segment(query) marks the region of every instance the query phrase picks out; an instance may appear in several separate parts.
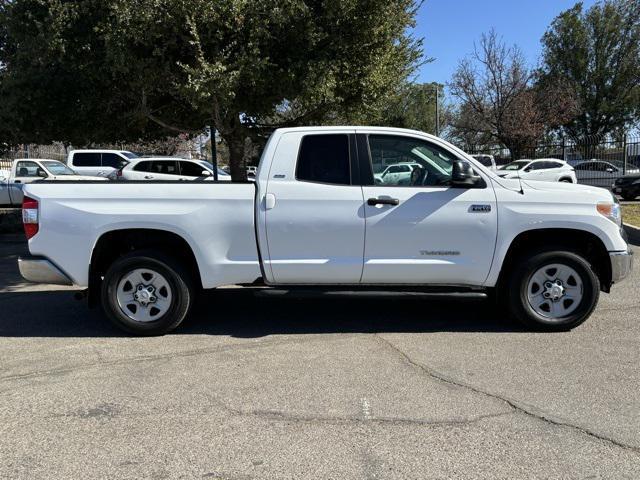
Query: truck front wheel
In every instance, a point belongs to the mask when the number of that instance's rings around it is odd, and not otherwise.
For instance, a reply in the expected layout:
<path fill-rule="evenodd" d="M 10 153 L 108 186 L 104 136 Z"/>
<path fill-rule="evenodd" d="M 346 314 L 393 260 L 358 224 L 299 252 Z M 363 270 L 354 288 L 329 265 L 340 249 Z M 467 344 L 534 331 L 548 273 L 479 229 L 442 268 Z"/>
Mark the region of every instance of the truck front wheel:
<path fill-rule="evenodd" d="M 583 323 L 592 313 L 598 301 L 600 288 L 599 280 L 586 260 L 574 252 L 554 251 L 534 252 L 521 259 L 512 271 L 508 282 L 504 287 L 508 289 L 507 296 L 509 310 L 516 319 L 528 327 L 536 330 L 555 331 L 569 330 Z"/>
<path fill-rule="evenodd" d="M 193 302 L 194 291 L 188 274 L 176 261 L 160 252 L 149 250 L 145 251 L 135 251 L 119 258 L 110 266 L 104 277 L 101 295 L 103 309 L 111 321 L 122 330 L 138 335 L 162 335 L 174 329 L 184 320 Z"/>

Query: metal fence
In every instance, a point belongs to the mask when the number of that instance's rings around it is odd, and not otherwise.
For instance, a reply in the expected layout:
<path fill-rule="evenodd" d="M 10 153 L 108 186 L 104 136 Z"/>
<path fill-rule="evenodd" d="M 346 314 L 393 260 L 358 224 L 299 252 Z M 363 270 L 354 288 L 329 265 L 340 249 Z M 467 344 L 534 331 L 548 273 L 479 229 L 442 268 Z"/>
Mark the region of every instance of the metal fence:
<path fill-rule="evenodd" d="M 591 137 L 579 139 L 562 139 L 556 142 L 542 143 L 522 152 L 519 159 L 531 159 L 552 158 L 567 161 L 574 169 L 579 183 L 611 188 L 616 179 L 627 174 L 640 174 L 640 134 L 624 135 L 618 139 L 607 137 Z M 499 167 L 514 161 L 509 150 L 499 146 L 474 149 L 470 149 L 469 153 L 492 155 Z"/>

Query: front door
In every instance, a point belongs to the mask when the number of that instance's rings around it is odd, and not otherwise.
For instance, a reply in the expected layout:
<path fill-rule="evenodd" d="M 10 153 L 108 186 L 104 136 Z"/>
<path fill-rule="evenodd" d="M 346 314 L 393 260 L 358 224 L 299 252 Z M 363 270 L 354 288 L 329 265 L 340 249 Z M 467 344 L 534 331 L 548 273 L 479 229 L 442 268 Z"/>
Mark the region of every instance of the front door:
<path fill-rule="evenodd" d="M 365 201 L 366 239 L 362 284 L 420 284 L 481 285 L 489 273 L 496 243 L 497 227 L 496 198 L 488 179 L 474 188 L 458 188 L 450 186 L 452 165 L 457 155 L 438 144 L 419 137 L 371 134 L 357 145 L 368 144 L 367 155 L 372 166 L 372 185 L 362 186 Z M 412 169 L 410 183 L 405 185 L 389 182 L 376 175 L 394 164 L 410 165 Z"/>
<path fill-rule="evenodd" d="M 354 134 L 343 131 L 334 133 L 318 133 L 298 131 L 284 134 L 280 140 L 271 166 L 265 192 L 261 192 L 260 204 L 265 216 L 267 255 L 264 263 L 273 284 L 357 284 L 361 279 L 365 228 L 362 189 L 352 177 L 352 159 L 354 155 Z"/>

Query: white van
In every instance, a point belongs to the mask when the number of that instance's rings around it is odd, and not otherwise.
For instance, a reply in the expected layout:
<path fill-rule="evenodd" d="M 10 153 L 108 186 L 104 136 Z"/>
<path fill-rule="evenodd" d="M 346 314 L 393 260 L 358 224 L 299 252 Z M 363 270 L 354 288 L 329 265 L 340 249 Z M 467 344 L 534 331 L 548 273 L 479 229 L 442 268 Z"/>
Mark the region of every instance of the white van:
<path fill-rule="evenodd" d="M 80 175 L 106 177 L 113 172 L 127 164 L 131 160 L 139 156 L 129 151 L 113 150 L 73 150 L 68 153 L 67 165 Z"/>

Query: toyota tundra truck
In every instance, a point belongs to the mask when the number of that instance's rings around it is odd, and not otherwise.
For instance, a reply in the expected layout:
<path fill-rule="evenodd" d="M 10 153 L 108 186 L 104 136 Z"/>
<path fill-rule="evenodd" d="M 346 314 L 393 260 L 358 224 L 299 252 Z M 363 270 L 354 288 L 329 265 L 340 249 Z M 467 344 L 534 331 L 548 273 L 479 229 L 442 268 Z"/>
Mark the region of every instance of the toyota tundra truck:
<path fill-rule="evenodd" d="M 532 329 L 552 331 L 572 329 L 586 320 L 595 308 L 601 291 L 607 292 L 632 271 L 632 254 L 623 235 L 620 206 L 609 191 L 591 186 L 502 178 L 450 143 L 427 134 L 404 129 L 361 127 L 313 127 L 277 129 L 266 143 L 254 182 L 47 182 L 25 185 L 23 219 L 31 256 L 19 259 L 21 274 L 29 281 L 79 286 L 86 290 L 89 304 L 100 304 L 109 318 L 128 333 L 157 336 L 175 329 L 186 318 L 199 291 L 229 285 L 262 285 L 279 289 L 309 288 L 325 290 L 400 290 L 494 297 L 507 314 Z M 406 168 L 406 175 L 382 175 L 395 165 Z"/>

